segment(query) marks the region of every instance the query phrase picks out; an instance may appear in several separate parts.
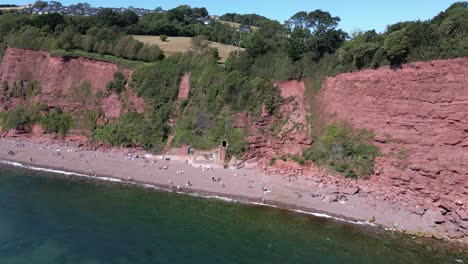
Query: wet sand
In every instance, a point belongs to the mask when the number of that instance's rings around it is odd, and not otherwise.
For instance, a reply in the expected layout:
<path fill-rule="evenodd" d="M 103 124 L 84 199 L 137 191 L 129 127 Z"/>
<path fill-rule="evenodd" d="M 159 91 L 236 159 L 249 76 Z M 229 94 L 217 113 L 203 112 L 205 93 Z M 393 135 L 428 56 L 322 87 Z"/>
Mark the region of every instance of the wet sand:
<path fill-rule="evenodd" d="M 150 185 L 181 192 L 196 193 L 207 196 L 218 196 L 246 202 L 258 203 L 317 215 L 325 217 L 333 217 L 338 220 L 352 222 L 358 224 L 377 225 L 389 230 L 409 231 L 408 233 L 437 232 L 432 227 L 424 226 L 420 216 L 413 214 L 409 209 L 401 208 L 381 200 L 376 200 L 363 194 L 343 194 L 333 186 L 325 186 L 315 181 L 313 176 L 303 176 L 292 179 L 281 175 L 273 174 L 269 175 L 254 169 L 225 169 L 214 167 L 208 169 L 204 166 L 190 164 L 182 157 L 179 161 L 173 160 L 156 160 L 144 158 L 145 152 L 135 152 L 128 155 L 128 150 L 116 149 L 105 151 L 91 151 L 59 144 L 43 144 L 2 138 L 0 142 L 0 160 L 12 161 L 36 167 L 55 169 L 80 173 L 85 175 L 118 179 L 122 181 Z M 326 199 L 330 194 L 339 196 L 340 200 L 336 202 L 331 202 Z M 8 155 L 9 150 L 13 151 L 15 155 Z"/>

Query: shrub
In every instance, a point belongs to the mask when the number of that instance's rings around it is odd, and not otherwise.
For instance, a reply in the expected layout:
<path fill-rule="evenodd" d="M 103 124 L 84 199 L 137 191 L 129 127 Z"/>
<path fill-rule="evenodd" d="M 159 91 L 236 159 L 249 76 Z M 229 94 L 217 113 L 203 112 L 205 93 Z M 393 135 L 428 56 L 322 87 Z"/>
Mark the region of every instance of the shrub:
<path fill-rule="evenodd" d="M 259 76 L 266 79 L 271 80 L 286 80 L 290 79 L 297 78 L 299 72 L 297 67 L 290 59 L 286 54 L 280 53 L 268 53 L 258 58 L 252 66 L 252 74 L 255 76 Z"/>
<path fill-rule="evenodd" d="M 158 151 L 162 149 L 166 138 L 167 132 L 164 128 L 156 125 L 148 119 L 142 114 L 134 112 L 131 112 L 121 116 L 116 124 L 111 124 L 107 125 L 102 128 L 95 131 L 92 136 L 96 141 L 103 142 L 116 146 L 126 147 L 141 146 L 145 147 L 147 149 Z"/>
<path fill-rule="evenodd" d="M 56 42 L 54 38 L 49 34 L 40 30 L 37 28 L 29 26 L 24 26 L 21 30 L 14 33 L 10 35 L 7 41 L 9 46 L 18 48 L 38 50 L 53 50 L 56 46 Z"/>
<path fill-rule="evenodd" d="M 392 67 L 397 67 L 406 61 L 408 55 L 409 49 L 409 42 L 405 30 L 400 30 L 391 33 L 385 39 L 383 47 L 386 54 L 387 59 L 390 63 Z"/>
<path fill-rule="evenodd" d="M 295 155 L 290 157 L 292 158 L 291 159 L 297 163 L 302 166 L 306 165 L 306 161 L 304 157 Z"/>
<path fill-rule="evenodd" d="M 199 35 L 200 36 L 196 36 L 191 39 L 191 47 L 193 52 L 197 54 L 203 54 L 209 50 L 209 42 L 207 38 L 205 36 Z"/>
<path fill-rule="evenodd" d="M 148 62 L 153 62 L 164 59 L 164 54 L 160 47 L 156 45 L 144 45 L 142 49 L 137 53 L 137 59 Z"/>
<path fill-rule="evenodd" d="M 119 94 L 125 89 L 125 86 L 127 82 L 127 78 L 120 72 L 115 72 L 114 75 L 114 80 L 108 82 L 106 86 L 107 90 L 111 91 L 115 91 L 118 95 Z"/>
<path fill-rule="evenodd" d="M 57 133 L 63 136 L 67 134 L 70 129 L 72 125 L 72 118 L 69 114 L 58 111 L 59 112 L 53 112 L 49 113 L 42 118 L 42 122 L 41 122 L 46 133 Z"/>
<path fill-rule="evenodd" d="M 32 122 L 29 112 L 27 108 L 23 106 L 19 106 L 9 111 L 4 113 L 2 117 L 2 125 L 4 130 L 8 130 L 15 129 L 23 130 L 30 126 Z"/>
<path fill-rule="evenodd" d="M 345 175 L 346 177 L 361 178 L 369 176 L 374 173 L 374 160 L 379 155 L 380 151 L 372 142 L 374 136 L 373 133 L 365 129 L 354 131 L 347 125 L 332 125 L 327 127 L 323 134 L 317 138 L 312 147 L 304 152 L 303 156 L 306 160 L 310 160 L 322 166 L 329 166 L 334 170 Z"/>
<path fill-rule="evenodd" d="M 166 35 L 160 35 L 160 40 L 164 42 L 166 42 L 168 38 L 168 36 Z"/>
<path fill-rule="evenodd" d="M 256 110 L 258 113 L 262 104 L 264 104 L 268 113 L 272 115 L 276 111 L 283 101 L 282 97 L 280 95 L 278 88 L 274 86 L 272 82 L 265 79 L 259 77 L 255 77 L 255 78 L 251 80 L 249 84 L 251 88 L 251 95 L 249 99 L 250 110 Z"/>
<path fill-rule="evenodd" d="M 272 157 L 270 160 L 269 164 L 270 166 L 274 166 L 277 160 L 276 158 Z"/>

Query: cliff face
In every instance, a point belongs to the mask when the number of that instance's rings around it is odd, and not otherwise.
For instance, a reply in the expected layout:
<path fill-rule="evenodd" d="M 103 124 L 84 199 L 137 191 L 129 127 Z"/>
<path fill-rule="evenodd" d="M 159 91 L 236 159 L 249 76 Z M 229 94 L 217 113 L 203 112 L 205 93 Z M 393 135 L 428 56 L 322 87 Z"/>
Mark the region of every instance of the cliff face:
<path fill-rule="evenodd" d="M 114 74 L 117 70 L 117 65 L 107 62 L 88 59 L 79 57 L 73 58 L 51 57 L 48 52 L 8 48 L 0 64 L 0 80 L 2 84 L 7 83 L 9 87 L 13 86 L 15 82 L 19 85 L 20 82 L 27 83 L 34 81 L 40 85 L 40 90 L 33 100 L 44 103 L 50 106 L 56 106 L 60 107 L 66 111 L 71 112 L 84 108 L 94 108 L 96 104 L 100 105 L 103 113 L 106 117 L 117 117 L 121 111 L 122 101 L 114 94 L 110 94 L 103 98 L 99 98 L 99 101 L 85 99 L 95 98 L 98 93 L 106 92 L 106 84 L 110 81 L 114 79 Z M 143 111 L 144 103 L 142 99 L 130 93 L 126 98 L 128 101 L 126 104 L 129 110 Z M 3 109 L 14 106 L 16 100 L 1 100 L 0 107 Z M 131 71 L 125 70 L 122 72 L 127 76 L 131 76 Z"/>
<path fill-rule="evenodd" d="M 318 99 L 323 119 L 327 121 L 345 120 L 357 128 L 368 128 L 376 133 L 376 144 L 380 146 L 383 154 L 377 161 L 377 174 L 370 179 L 389 188 L 380 190 L 380 195 L 411 204 L 418 203 L 423 208 L 437 207 L 446 218 L 446 223 L 453 220 L 468 227 L 468 222 L 460 221 L 460 218 L 467 218 L 468 194 L 468 58 L 416 63 L 405 66 L 400 70 L 383 69 L 341 74 L 333 78 L 328 78 Z M 422 199 L 413 199 L 418 196 Z"/>
<path fill-rule="evenodd" d="M 260 160 L 265 159 L 268 161 L 270 157 L 279 157 L 283 155 L 300 155 L 305 148 L 309 147 L 312 143 L 309 126 L 307 118 L 309 107 L 305 94 L 305 87 L 304 82 L 293 81 L 279 82 L 275 84 L 284 100 L 283 104 L 276 115 L 270 115 L 264 110 L 260 117 L 255 117 L 245 113 L 239 113 L 235 119 L 237 127 L 247 128 L 249 136 L 246 139 L 249 146 L 249 151 L 244 158 Z"/>

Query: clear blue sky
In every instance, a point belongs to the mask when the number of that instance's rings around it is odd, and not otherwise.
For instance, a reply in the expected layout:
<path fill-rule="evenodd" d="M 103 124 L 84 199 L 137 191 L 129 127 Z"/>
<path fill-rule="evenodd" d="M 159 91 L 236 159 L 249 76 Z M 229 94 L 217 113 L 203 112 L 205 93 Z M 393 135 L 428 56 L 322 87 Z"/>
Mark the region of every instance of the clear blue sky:
<path fill-rule="evenodd" d="M 228 12 L 245 13 L 256 13 L 283 22 L 298 11 L 312 11 L 316 9 L 321 9 L 329 12 L 333 15 L 341 18 L 340 28 L 348 32 L 354 29 L 360 29 L 364 30 L 375 29 L 380 32 L 385 30 L 386 26 L 400 21 L 417 20 L 419 19 L 424 20 L 431 18 L 457 1 L 443 0 L 328 0 L 212 0 L 158 0 L 154 1 L 142 0 L 125 1 L 107 0 L 87 0 L 78 1 L 62 0 L 62 4 L 74 4 L 78 2 L 87 2 L 96 7 L 126 7 L 131 5 L 135 7 L 142 7 L 150 9 L 160 6 L 165 9 L 169 9 L 183 4 L 187 4 L 193 7 L 206 7 L 210 13 L 220 15 Z M 24 4 L 34 2 L 34 0 L 0 0 L 0 3 Z"/>

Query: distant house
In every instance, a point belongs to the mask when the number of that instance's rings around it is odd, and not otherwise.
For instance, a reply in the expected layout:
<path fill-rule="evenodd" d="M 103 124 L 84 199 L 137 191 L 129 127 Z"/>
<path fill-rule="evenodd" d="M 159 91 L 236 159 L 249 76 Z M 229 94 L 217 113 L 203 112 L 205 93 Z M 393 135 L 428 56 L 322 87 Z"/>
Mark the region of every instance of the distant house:
<path fill-rule="evenodd" d="M 247 26 L 243 25 L 238 28 L 238 32 L 248 34 L 252 33 L 252 30 L 250 26 Z"/>
<path fill-rule="evenodd" d="M 203 17 L 205 18 L 199 18 L 198 21 L 200 21 L 202 24 L 207 25 L 211 25 L 212 21 L 212 19 L 208 17 Z"/>
<path fill-rule="evenodd" d="M 33 14 L 39 15 L 56 13 L 64 15 L 78 15 L 89 16 L 96 15 L 104 8 L 100 7 L 98 8 L 92 7 L 88 4 L 80 4 L 67 6 L 63 6 L 57 3 L 52 1 L 49 5 L 43 8 L 35 7 L 33 5 L 25 6 L 24 11 Z M 122 13 L 127 10 L 131 10 L 136 13 L 139 17 L 153 12 L 149 9 L 137 8 L 132 7 L 126 8 L 121 7 L 119 8 L 112 8 L 113 12 Z M 158 12 L 162 13 L 167 11 L 160 9 L 159 11 L 155 10 L 154 12 Z"/>

